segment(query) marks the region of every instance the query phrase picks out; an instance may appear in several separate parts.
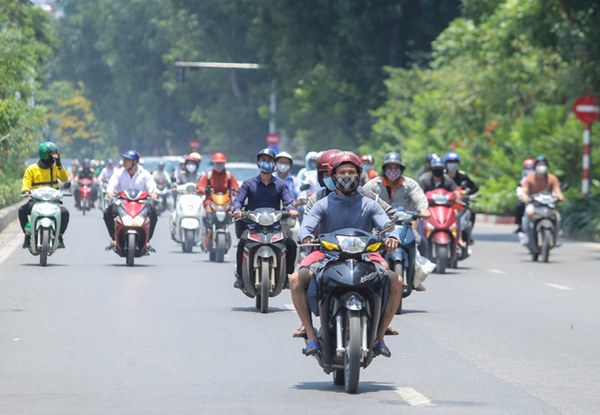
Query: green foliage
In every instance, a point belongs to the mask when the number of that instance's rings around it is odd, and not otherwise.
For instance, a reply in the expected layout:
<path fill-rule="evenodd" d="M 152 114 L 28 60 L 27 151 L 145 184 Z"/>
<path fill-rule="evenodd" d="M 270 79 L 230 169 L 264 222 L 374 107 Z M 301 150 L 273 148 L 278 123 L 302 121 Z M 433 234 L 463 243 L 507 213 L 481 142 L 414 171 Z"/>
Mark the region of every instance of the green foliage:
<path fill-rule="evenodd" d="M 574 238 L 600 242 L 600 196 L 593 196 L 587 198 L 579 197 L 570 201 L 566 206 L 561 209 L 562 219 L 562 228 L 566 236 Z"/>
<path fill-rule="evenodd" d="M 17 178 L 10 174 L 6 174 L 0 170 L 0 209 L 18 202 L 20 199 L 21 179 Z"/>

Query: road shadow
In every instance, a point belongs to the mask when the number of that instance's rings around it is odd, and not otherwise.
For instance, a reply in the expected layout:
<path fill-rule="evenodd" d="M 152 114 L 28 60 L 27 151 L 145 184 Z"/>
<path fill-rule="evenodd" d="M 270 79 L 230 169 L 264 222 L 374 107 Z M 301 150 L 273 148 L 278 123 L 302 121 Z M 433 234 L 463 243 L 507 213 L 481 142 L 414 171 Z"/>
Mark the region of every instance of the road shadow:
<path fill-rule="evenodd" d="M 346 394 L 343 385 L 334 385 L 331 373 L 330 375 L 324 375 L 329 377 L 330 381 L 312 382 L 301 382 L 291 387 L 298 390 L 309 390 Z M 386 383 L 365 381 L 361 381 L 358 388 L 358 394 L 377 393 L 383 391 L 393 391 L 396 389 L 396 385 L 390 383 Z"/>
<path fill-rule="evenodd" d="M 405 309 L 403 306 L 401 315 L 410 314 L 417 314 L 428 313 L 430 312 L 426 310 L 414 309 Z"/>
<path fill-rule="evenodd" d="M 22 266 L 29 267 L 40 267 L 44 268 L 59 267 L 63 267 L 67 266 L 67 264 L 55 263 L 48 262 L 47 265 L 42 267 L 39 263 L 27 263 L 21 264 Z"/>
<path fill-rule="evenodd" d="M 238 312 L 249 312 L 257 314 L 262 314 L 255 306 L 251 306 L 249 307 L 233 307 L 232 306 L 231 311 Z M 286 308 L 282 308 L 269 306 L 268 311 L 265 315 L 273 313 L 288 312 L 292 311 Z"/>
<path fill-rule="evenodd" d="M 150 267 L 154 267 L 157 265 L 151 264 L 138 264 L 137 262 L 133 265 L 135 266 L 127 266 L 127 264 L 126 263 L 116 264 L 117 263 L 109 264 L 108 264 L 103 265 L 109 267 L 130 268 L 141 268 Z"/>
<path fill-rule="evenodd" d="M 478 234 L 473 237 L 475 244 L 473 244 L 473 247 L 476 247 L 477 242 L 518 242 L 519 240 L 517 235 L 512 233 L 508 234 L 495 234 L 489 233 L 491 234 Z"/>

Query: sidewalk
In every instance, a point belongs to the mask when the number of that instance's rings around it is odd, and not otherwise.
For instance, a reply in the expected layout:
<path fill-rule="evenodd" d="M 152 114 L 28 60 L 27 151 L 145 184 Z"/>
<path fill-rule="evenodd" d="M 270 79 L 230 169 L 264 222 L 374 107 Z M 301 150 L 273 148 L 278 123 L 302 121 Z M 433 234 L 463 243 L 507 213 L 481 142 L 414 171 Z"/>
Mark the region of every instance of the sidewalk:
<path fill-rule="evenodd" d="M 26 202 L 21 202 L 2 209 L 0 209 L 0 232 L 6 228 L 11 222 L 18 218 L 18 210 L 22 204 Z"/>

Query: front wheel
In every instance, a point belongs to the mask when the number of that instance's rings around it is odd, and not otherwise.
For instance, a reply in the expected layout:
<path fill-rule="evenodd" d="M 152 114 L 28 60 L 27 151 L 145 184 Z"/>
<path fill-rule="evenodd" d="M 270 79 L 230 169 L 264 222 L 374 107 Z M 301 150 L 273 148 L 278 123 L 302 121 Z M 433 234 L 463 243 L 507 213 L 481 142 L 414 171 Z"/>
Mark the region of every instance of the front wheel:
<path fill-rule="evenodd" d="M 446 245 L 435 244 L 436 256 L 435 255 L 436 265 L 436 273 L 444 274 L 448 265 L 448 246 Z"/>
<path fill-rule="evenodd" d="M 129 266 L 134 266 L 134 262 L 136 245 L 136 236 L 138 236 L 134 233 L 129 233 L 131 234 L 128 234 L 127 244 L 127 248 L 126 265 Z"/>
<path fill-rule="evenodd" d="M 352 311 L 348 310 L 346 315 L 345 346 L 346 350 L 344 356 L 344 372 L 345 392 L 353 394 L 357 393 L 360 375 L 361 357 L 361 322 L 359 313 L 356 311 Z"/>
<path fill-rule="evenodd" d="M 406 276 L 404 272 L 404 268 L 402 263 L 398 262 L 394 264 L 393 272 L 395 273 L 403 278 L 404 284 L 403 291 L 400 297 L 400 302 L 396 311 L 396 314 L 399 315 L 402 313 L 402 309 L 403 297 L 410 295 L 411 291 L 412 291 L 411 282 L 406 280 Z"/>
<path fill-rule="evenodd" d="M 47 259 L 49 251 L 49 243 L 50 233 L 49 229 L 45 228 L 44 227 L 41 231 L 41 235 L 40 258 L 40 265 L 42 266 L 46 266 L 47 264 Z"/>
<path fill-rule="evenodd" d="M 216 251 L 215 256 L 216 262 L 223 262 L 226 250 L 226 238 L 225 234 L 221 232 L 217 234 L 216 239 Z"/>
<path fill-rule="evenodd" d="M 192 252 L 194 243 L 194 231 L 190 229 L 185 229 L 184 232 L 183 244 L 182 245 L 183 252 L 188 253 Z"/>
<path fill-rule="evenodd" d="M 260 271 L 261 278 L 260 285 L 260 309 L 261 313 L 268 313 L 269 294 L 270 288 L 270 274 L 271 270 L 269 262 L 266 258 L 261 260 Z"/>
<path fill-rule="evenodd" d="M 544 229 L 542 233 L 542 238 L 541 251 L 542 261 L 546 263 L 548 262 L 549 258 L 549 254 L 551 247 L 552 235 L 550 229 Z"/>

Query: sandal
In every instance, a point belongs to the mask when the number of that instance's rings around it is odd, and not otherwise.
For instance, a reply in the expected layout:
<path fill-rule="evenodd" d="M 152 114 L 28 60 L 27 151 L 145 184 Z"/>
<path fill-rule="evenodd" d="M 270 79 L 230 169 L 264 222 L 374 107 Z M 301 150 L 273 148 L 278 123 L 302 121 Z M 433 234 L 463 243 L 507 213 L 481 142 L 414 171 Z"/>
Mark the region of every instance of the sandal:
<path fill-rule="evenodd" d="M 390 336 L 399 335 L 399 333 L 398 331 L 394 329 L 391 326 L 387 328 L 384 335 L 386 336 Z"/>
<path fill-rule="evenodd" d="M 321 349 L 320 345 L 318 341 L 313 341 L 309 343 L 308 343 L 306 347 L 302 349 L 302 353 L 307 356 L 315 355 L 315 354 L 319 353 Z"/>
<path fill-rule="evenodd" d="M 381 355 L 388 358 L 391 357 L 391 352 L 384 342 L 385 341 L 378 341 L 373 348 L 373 353 L 374 351 L 375 356 Z"/>
<path fill-rule="evenodd" d="M 293 337 L 298 338 L 303 338 L 307 339 L 306 329 L 303 325 L 301 326 L 293 332 Z"/>

